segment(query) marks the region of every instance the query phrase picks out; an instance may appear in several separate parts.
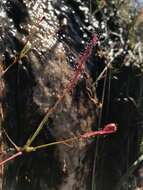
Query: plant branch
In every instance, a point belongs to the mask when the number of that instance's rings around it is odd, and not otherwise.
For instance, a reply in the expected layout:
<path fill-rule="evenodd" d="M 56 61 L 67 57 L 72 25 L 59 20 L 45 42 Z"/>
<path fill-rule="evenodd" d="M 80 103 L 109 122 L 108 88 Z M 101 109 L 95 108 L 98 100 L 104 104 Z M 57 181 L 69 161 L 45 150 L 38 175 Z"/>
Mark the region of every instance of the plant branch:
<path fill-rule="evenodd" d="M 32 147 L 26 146 L 24 150 L 27 152 L 30 152 L 45 148 L 49 147 L 50 146 L 61 144 L 65 144 L 66 145 L 68 143 L 73 142 L 77 140 L 85 140 L 89 138 L 101 135 L 105 135 L 109 134 L 116 133 L 117 129 L 117 127 L 115 123 L 109 123 L 111 124 L 107 124 L 102 130 L 96 131 L 91 131 L 84 133 L 84 134 L 77 137 L 77 136 L 63 140 L 57 141 L 50 143 L 41 145 L 34 147 Z"/>
<path fill-rule="evenodd" d="M 79 59 L 77 61 L 77 68 L 73 76 L 66 86 L 61 96 L 60 97 L 55 103 L 47 112 L 43 119 L 39 125 L 37 129 L 31 138 L 27 141 L 26 145 L 28 148 L 35 139 L 43 127 L 44 125 L 47 121 L 50 115 L 54 112 L 61 101 L 62 101 L 66 94 L 70 92 L 74 87 L 77 83 L 80 78 L 81 74 L 82 73 L 84 69 L 85 63 L 89 57 L 91 53 L 93 47 L 97 42 L 97 37 L 94 35 L 91 40 L 89 44 L 86 46 L 84 51 L 83 54 L 80 54 Z"/>

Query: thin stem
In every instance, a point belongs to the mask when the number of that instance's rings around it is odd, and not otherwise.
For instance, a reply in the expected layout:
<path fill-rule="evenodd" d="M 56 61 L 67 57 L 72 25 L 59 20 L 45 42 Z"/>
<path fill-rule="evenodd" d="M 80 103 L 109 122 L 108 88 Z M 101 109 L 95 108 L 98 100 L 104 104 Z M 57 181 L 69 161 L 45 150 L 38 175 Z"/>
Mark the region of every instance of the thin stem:
<path fill-rule="evenodd" d="M 96 186 L 95 179 L 96 169 L 97 163 L 96 163 L 98 158 L 98 154 L 99 146 L 100 137 L 97 137 L 96 145 L 96 149 L 95 151 L 93 164 L 92 179 L 92 190 L 96 190 Z M 100 109 L 99 114 L 98 129 L 100 129 L 101 125 L 102 118 L 103 108 L 104 103 L 105 95 L 107 80 L 107 71 L 109 70 L 107 70 L 110 65 L 108 64 L 103 71 L 106 73 L 106 79 L 105 77 L 104 82 L 102 96 L 102 102 L 101 100 L 102 107 Z M 104 72 L 100 73 L 103 74 L 103 73 Z"/>
<path fill-rule="evenodd" d="M 55 110 L 64 97 L 65 95 L 64 93 L 63 96 L 60 97 L 56 102 L 53 107 L 50 108 L 47 113 L 44 117 L 40 124 L 39 125 L 37 129 L 34 133 L 32 137 L 29 139 L 28 140 L 26 144 L 27 147 L 28 145 L 28 148 L 35 139 L 43 127 L 44 125 L 47 121 L 49 117 Z"/>
<path fill-rule="evenodd" d="M 19 150 L 19 148 L 13 141 L 9 136 L 7 132 L 6 133 L 5 129 L 3 129 L 5 135 L 10 142 L 15 148 L 18 152 Z"/>
<path fill-rule="evenodd" d="M 15 154 L 0 162 L 0 166 L 4 165 L 6 163 L 11 160 L 12 160 L 17 157 L 23 154 L 22 153 L 20 150 L 19 152 L 18 152 Z"/>
<path fill-rule="evenodd" d="M 45 148 L 51 146 L 60 144 L 64 144 L 75 141 L 76 140 L 80 138 L 77 137 L 72 137 L 74 138 L 70 138 L 65 140 L 58 141 L 51 143 L 41 145 L 34 147 L 33 146 L 33 151 L 34 151 Z"/>

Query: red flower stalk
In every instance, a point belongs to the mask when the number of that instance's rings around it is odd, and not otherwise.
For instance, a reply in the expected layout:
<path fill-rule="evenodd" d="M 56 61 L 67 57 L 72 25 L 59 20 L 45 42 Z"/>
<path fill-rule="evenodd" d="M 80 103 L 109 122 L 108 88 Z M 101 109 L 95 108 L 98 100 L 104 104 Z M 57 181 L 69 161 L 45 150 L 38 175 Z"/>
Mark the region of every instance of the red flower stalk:
<path fill-rule="evenodd" d="M 85 63 L 91 54 L 92 50 L 94 46 L 97 42 L 98 38 L 97 39 L 96 35 L 93 35 L 93 36 L 90 42 L 87 44 L 83 53 L 81 53 L 77 61 L 77 67 L 74 74 L 73 78 L 70 80 L 65 89 L 67 93 L 68 92 L 71 91 L 77 83 L 80 77 L 83 70 L 84 70 L 85 64 Z"/>
<path fill-rule="evenodd" d="M 97 131 L 93 131 L 87 132 L 79 137 L 81 137 L 81 139 L 84 139 L 97 136 L 98 135 L 105 135 L 109 134 L 114 133 L 117 131 L 117 127 L 115 123 L 109 123 L 111 124 L 107 124 L 102 130 Z"/>

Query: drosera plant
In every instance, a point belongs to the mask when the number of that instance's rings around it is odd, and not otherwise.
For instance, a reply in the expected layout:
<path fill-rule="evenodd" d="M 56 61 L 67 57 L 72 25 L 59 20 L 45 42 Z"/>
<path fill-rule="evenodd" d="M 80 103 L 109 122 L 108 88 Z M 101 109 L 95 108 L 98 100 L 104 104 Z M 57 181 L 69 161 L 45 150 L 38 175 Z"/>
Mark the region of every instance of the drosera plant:
<path fill-rule="evenodd" d="M 77 66 L 75 70 L 73 75 L 65 87 L 62 93 L 57 100 L 54 105 L 50 108 L 49 109 L 44 117 L 38 126 L 36 130 L 32 136 L 28 139 L 26 143 L 23 147 L 19 147 L 13 142 L 5 131 L 4 132 L 4 133 L 13 146 L 14 146 L 16 153 L 6 159 L 5 159 L 0 162 L 0 166 L 6 163 L 11 160 L 15 159 L 15 158 L 20 156 L 24 154 L 25 152 L 28 153 L 51 146 L 61 144 L 69 145 L 68 144 L 74 141 L 78 141 L 85 140 L 89 138 L 94 137 L 100 135 L 106 135 L 114 133 L 117 131 L 117 127 L 115 123 L 111 123 L 106 125 L 105 126 L 103 129 L 96 131 L 89 131 L 85 133 L 78 136 L 74 136 L 74 137 L 46 144 L 40 145 L 35 147 L 31 146 L 32 143 L 38 135 L 43 128 L 45 124 L 48 120 L 49 116 L 54 112 L 55 112 L 58 106 L 62 101 L 67 93 L 68 93 L 73 90 L 80 78 L 85 69 L 85 64 L 91 54 L 93 48 L 97 43 L 98 39 L 96 35 L 93 35 L 90 41 L 86 46 L 84 51 L 80 54 L 76 64 Z"/>

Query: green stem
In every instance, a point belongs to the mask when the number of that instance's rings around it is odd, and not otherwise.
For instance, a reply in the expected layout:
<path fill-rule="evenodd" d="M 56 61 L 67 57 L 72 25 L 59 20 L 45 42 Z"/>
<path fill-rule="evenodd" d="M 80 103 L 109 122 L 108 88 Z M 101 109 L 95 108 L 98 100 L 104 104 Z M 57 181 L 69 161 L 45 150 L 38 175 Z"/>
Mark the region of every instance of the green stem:
<path fill-rule="evenodd" d="M 31 151 L 35 151 L 41 149 L 46 148 L 50 146 L 61 144 L 65 144 L 66 146 L 66 143 L 72 142 L 79 139 L 77 138 L 79 137 L 74 137 L 72 138 L 71 138 L 64 140 L 54 142 L 46 144 L 40 145 L 35 147 L 31 147 Z"/>
<path fill-rule="evenodd" d="M 47 113 L 42 120 L 39 125 L 37 129 L 34 133 L 32 137 L 29 139 L 28 140 L 25 147 L 29 147 L 31 144 L 35 139 L 43 127 L 44 125 L 47 121 L 49 117 L 55 110 L 61 101 L 64 97 L 66 93 L 64 93 L 56 102 L 53 107 L 50 108 Z"/>

